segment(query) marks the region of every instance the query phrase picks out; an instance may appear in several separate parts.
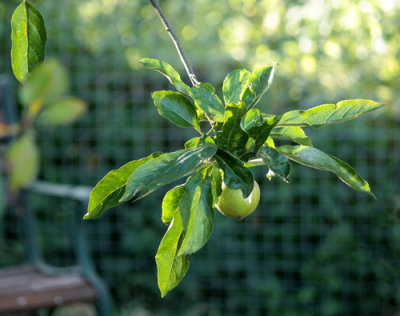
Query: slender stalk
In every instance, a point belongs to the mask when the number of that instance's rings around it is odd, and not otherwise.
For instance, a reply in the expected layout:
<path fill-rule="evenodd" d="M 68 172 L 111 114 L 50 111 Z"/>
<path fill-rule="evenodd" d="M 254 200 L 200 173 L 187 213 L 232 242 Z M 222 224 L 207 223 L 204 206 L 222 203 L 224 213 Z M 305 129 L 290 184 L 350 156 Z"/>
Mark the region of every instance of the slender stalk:
<path fill-rule="evenodd" d="M 187 73 L 192 84 L 193 85 L 195 85 L 199 83 L 190 64 L 187 59 L 185 55 L 182 47 L 179 40 L 169 23 L 166 17 L 160 7 L 157 0 L 150 0 L 151 3 L 155 9 L 158 15 L 166 30 L 170 36 L 178 52 L 180 58 L 184 66 Z"/>

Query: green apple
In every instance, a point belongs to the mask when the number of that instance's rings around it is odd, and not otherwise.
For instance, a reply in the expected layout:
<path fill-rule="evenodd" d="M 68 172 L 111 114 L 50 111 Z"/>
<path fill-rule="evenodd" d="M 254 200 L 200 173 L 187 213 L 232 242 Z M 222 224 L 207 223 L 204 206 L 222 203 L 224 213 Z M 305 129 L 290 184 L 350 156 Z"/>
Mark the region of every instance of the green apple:
<path fill-rule="evenodd" d="M 258 185 L 256 181 L 254 181 L 254 186 L 253 190 L 250 195 L 246 198 L 244 198 L 241 189 L 232 189 L 226 186 L 225 183 L 222 183 L 222 192 L 216 205 L 217 209 L 224 215 L 232 218 L 241 219 L 247 216 L 253 212 L 256 208 L 259 202 L 260 196 L 260 190 Z"/>

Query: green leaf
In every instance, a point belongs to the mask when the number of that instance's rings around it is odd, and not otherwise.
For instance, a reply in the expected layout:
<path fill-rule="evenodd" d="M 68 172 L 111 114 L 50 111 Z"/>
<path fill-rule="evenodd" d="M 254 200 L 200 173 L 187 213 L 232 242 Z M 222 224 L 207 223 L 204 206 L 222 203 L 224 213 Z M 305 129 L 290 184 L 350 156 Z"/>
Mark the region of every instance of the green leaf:
<path fill-rule="evenodd" d="M 58 99 L 47 106 L 45 108 L 41 114 L 40 121 L 45 124 L 54 125 L 60 125 L 72 123 L 81 117 L 85 113 L 86 109 L 86 104 L 80 99 L 73 97 L 65 97 Z"/>
<path fill-rule="evenodd" d="M 15 76 L 18 81 L 23 82 L 35 67 L 39 64 L 43 62 L 45 55 L 45 49 L 47 38 L 45 26 L 43 18 L 39 12 L 30 4 L 24 0 L 15 10 L 11 20 L 12 30 L 11 40 L 12 40 L 11 58 L 12 62 L 12 68 Z"/>
<path fill-rule="evenodd" d="M 140 60 L 140 62 L 143 66 L 149 69 L 153 69 L 156 70 L 165 76 L 170 82 L 172 84 L 176 87 L 177 90 L 188 95 L 190 94 L 190 87 L 184 83 L 181 79 L 179 74 L 172 66 L 165 62 L 157 59 L 145 58 L 144 58 Z"/>
<path fill-rule="evenodd" d="M 190 101 L 190 100 L 183 95 L 179 93 L 171 91 L 157 91 L 152 94 L 152 97 L 157 108 L 161 116 L 169 120 L 179 127 L 185 128 L 189 127 L 193 127 L 200 131 L 198 119 L 195 107 Z"/>
<path fill-rule="evenodd" d="M 241 189 L 243 193 L 243 197 L 246 198 L 250 195 L 253 189 L 254 181 L 253 176 L 250 170 L 245 167 L 241 161 L 228 153 L 219 149 L 216 154 L 214 159 L 218 162 L 218 166 L 223 172 L 223 176 L 225 185 L 232 189 Z"/>
<path fill-rule="evenodd" d="M 222 192 L 222 180 L 221 171 L 217 168 L 219 167 L 214 166 L 212 170 L 211 177 L 211 183 L 213 198 L 213 207 L 218 202 L 218 198 Z"/>
<path fill-rule="evenodd" d="M 57 60 L 48 60 L 33 71 L 32 75 L 22 87 L 20 91 L 20 98 L 22 103 L 26 106 L 47 103 L 52 100 L 63 95 L 68 88 L 68 77 L 65 69 Z"/>
<path fill-rule="evenodd" d="M 241 102 L 238 104 L 231 104 L 226 107 L 224 122 L 221 128 L 216 132 L 218 148 L 233 153 L 237 151 L 239 153 L 243 152 L 248 139 L 248 135 L 242 130 L 240 126 L 241 120 L 246 111 L 245 103 Z"/>
<path fill-rule="evenodd" d="M 359 175 L 355 169 L 348 164 L 333 156 L 325 153 L 313 147 L 300 145 L 294 146 L 286 145 L 278 148 L 277 149 L 288 158 L 300 164 L 313 168 L 321 170 L 328 171 L 335 173 L 342 181 L 355 190 L 365 192 L 375 198 L 374 194 L 371 191 L 368 183 Z"/>
<path fill-rule="evenodd" d="M 267 176 L 269 178 L 274 175 L 278 175 L 284 181 L 288 184 L 289 180 L 288 178 L 290 171 L 290 164 L 288 160 L 284 155 L 274 148 L 268 146 L 264 146 L 259 150 L 258 156 L 261 157 L 266 166 L 270 169 L 270 171 Z"/>
<path fill-rule="evenodd" d="M 275 127 L 271 132 L 270 136 L 274 138 L 289 140 L 293 141 L 299 144 L 308 146 L 312 146 L 312 143 L 310 138 L 306 135 L 304 131 L 301 127 L 292 126 L 290 127 Z"/>
<path fill-rule="evenodd" d="M 85 219 L 95 219 L 100 217 L 105 210 L 120 205 L 119 199 L 123 196 L 128 179 L 135 170 L 146 162 L 159 157 L 162 153 L 154 153 L 139 160 L 134 160 L 128 163 L 116 170 L 113 170 L 106 174 L 103 179 L 98 182 L 96 186 L 92 190 L 89 199 L 88 211 L 84 218 Z"/>
<path fill-rule="evenodd" d="M 187 141 L 186 141 L 184 145 L 185 149 L 193 148 L 198 146 L 201 142 L 201 137 L 196 137 L 191 139 Z"/>
<path fill-rule="evenodd" d="M 318 128 L 324 125 L 346 121 L 357 117 L 361 115 L 377 109 L 384 105 L 374 101 L 358 99 L 360 100 L 347 100 L 341 101 L 336 104 L 326 104 L 311 108 L 303 111 L 299 110 L 291 111 L 283 114 L 278 126 L 300 126 Z"/>
<path fill-rule="evenodd" d="M 27 187 L 36 179 L 39 171 L 39 151 L 35 142 L 35 135 L 33 131 L 28 131 L 15 141 L 10 147 L 7 153 L 7 161 L 11 171 L 10 178 L 10 189 L 14 192 Z"/>
<path fill-rule="evenodd" d="M 274 75 L 275 70 L 275 66 L 270 66 L 266 67 L 263 67 L 256 70 L 249 76 L 247 83 L 247 87 L 243 94 L 241 98 L 246 104 L 247 108 L 251 108 L 257 104 L 265 93 L 270 87 L 272 83 Z"/>
<path fill-rule="evenodd" d="M 280 117 L 278 116 L 273 116 L 263 117 L 262 113 L 257 109 L 250 109 L 246 114 L 241 121 L 240 126 L 250 137 L 254 139 L 254 145 L 250 155 L 255 155 L 258 151 L 264 144 L 268 137 L 272 129 L 279 123 Z"/>
<path fill-rule="evenodd" d="M 187 255 L 178 256 L 177 254 L 179 245 L 183 232 L 183 228 L 179 211 L 175 213 L 172 221 L 160 244 L 159 248 L 155 257 L 157 266 L 157 272 L 158 284 L 162 298 L 170 291 L 178 285 L 185 275 L 189 267 L 189 260 Z"/>
<path fill-rule="evenodd" d="M 242 99 L 242 95 L 247 88 L 247 81 L 251 74 L 248 70 L 244 69 L 237 69 L 228 74 L 223 83 L 223 89 L 224 101 L 226 105 L 231 104 L 238 104 Z"/>
<path fill-rule="evenodd" d="M 166 224 L 170 224 L 175 214 L 179 207 L 179 203 L 183 194 L 184 190 L 184 186 L 183 185 L 179 185 L 168 191 L 164 197 L 163 201 L 162 202 L 162 221 Z"/>
<path fill-rule="evenodd" d="M 215 144 L 215 142 L 213 138 L 209 136 L 204 136 L 206 137 L 196 137 L 189 140 L 184 144 L 185 149 L 193 148 L 199 146 L 197 145 L 207 143 L 214 144 Z"/>
<path fill-rule="evenodd" d="M 265 143 L 265 145 L 269 146 L 270 147 L 275 148 L 276 146 L 275 147 L 275 143 L 273 139 L 274 138 L 268 137 Z"/>
<path fill-rule="evenodd" d="M 216 146 L 213 144 L 206 143 L 194 148 L 180 150 L 170 153 L 164 154 L 157 158 L 147 162 L 135 170 L 128 180 L 125 194 L 120 200 L 120 202 L 125 202 L 135 198 L 135 200 L 142 198 L 165 185 L 171 183 L 196 171 L 196 169 L 208 159 L 212 157 L 216 151 Z M 140 192 L 139 196 L 135 196 Z"/>
<path fill-rule="evenodd" d="M 189 178 L 184 186 L 184 191 L 179 205 L 179 209 L 182 220 L 183 228 L 185 232 L 183 241 L 179 251 L 179 255 L 191 254 L 202 248 L 211 236 L 213 227 L 213 221 L 215 214 L 213 207 L 213 198 L 211 184 L 211 180 L 212 168 L 205 168 Z"/>
<path fill-rule="evenodd" d="M 199 84 L 191 88 L 190 94 L 194 101 L 196 105 L 208 115 L 212 119 L 218 122 L 224 122 L 224 115 L 225 109 L 223 104 L 216 94 L 212 91 L 208 85 Z"/>
<path fill-rule="evenodd" d="M 250 109 L 245 115 L 242 119 L 240 124 L 241 128 L 245 131 L 249 131 L 260 126 L 264 123 L 264 120 L 262 115 L 259 109 Z"/>

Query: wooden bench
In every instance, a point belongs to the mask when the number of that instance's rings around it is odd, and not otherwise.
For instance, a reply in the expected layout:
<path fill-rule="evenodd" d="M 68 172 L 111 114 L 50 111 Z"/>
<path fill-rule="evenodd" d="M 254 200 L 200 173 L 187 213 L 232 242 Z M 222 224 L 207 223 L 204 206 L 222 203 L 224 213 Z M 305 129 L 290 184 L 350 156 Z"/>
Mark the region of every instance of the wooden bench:
<path fill-rule="evenodd" d="M 85 234 L 85 223 L 81 220 L 87 207 L 90 187 L 63 185 L 37 181 L 28 189 L 9 199 L 8 208 L 16 212 L 20 217 L 23 226 L 25 250 L 27 261 L 19 266 L 8 267 L 0 269 L 0 315 L 26 311 L 33 311 L 45 308 L 52 312 L 57 306 L 78 302 L 86 302 L 95 304 L 99 316 L 111 316 L 111 301 L 106 287 L 103 281 L 99 278 L 89 257 L 89 251 Z M 72 218 L 73 222 L 71 226 L 73 239 L 73 247 L 77 261 L 77 265 L 73 267 L 59 268 L 47 265 L 43 260 L 36 239 L 36 230 L 35 215 L 30 202 L 31 194 L 40 194 L 42 198 L 51 197 L 59 199 L 61 203 L 65 200 L 70 200 L 74 202 Z M 15 122 L 14 110 L 9 81 L 0 77 L 0 124 L 11 124 Z M 0 135 L 0 146 L 6 146 L 12 141 L 12 137 L 4 137 Z M 0 188 L 1 191 L 7 188 Z"/>
<path fill-rule="evenodd" d="M 65 304 L 77 302 L 95 302 L 98 298 L 96 290 L 89 282 L 78 273 L 62 274 L 54 276 L 45 274 L 40 271 L 31 265 L 23 265 L 23 266 L 8 268 L 0 270 L 0 313 L 8 313 L 29 310 L 34 310 L 42 308 L 50 308 Z"/>

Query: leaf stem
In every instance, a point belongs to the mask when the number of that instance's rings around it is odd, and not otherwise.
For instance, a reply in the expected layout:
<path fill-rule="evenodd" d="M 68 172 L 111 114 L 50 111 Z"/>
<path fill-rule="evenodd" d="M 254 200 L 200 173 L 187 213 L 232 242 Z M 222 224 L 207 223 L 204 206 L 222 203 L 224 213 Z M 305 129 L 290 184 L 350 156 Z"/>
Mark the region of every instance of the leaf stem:
<path fill-rule="evenodd" d="M 157 0 L 150 0 L 151 3 L 155 9 L 160 19 L 166 30 L 170 36 L 178 52 L 180 58 L 184 66 L 187 73 L 192 84 L 193 85 L 199 84 L 199 83 L 197 79 L 192 68 L 185 55 L 183 49 L 177 36 L 170 25 L 166 17 L 161 9 Z"/>

